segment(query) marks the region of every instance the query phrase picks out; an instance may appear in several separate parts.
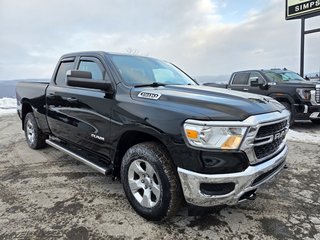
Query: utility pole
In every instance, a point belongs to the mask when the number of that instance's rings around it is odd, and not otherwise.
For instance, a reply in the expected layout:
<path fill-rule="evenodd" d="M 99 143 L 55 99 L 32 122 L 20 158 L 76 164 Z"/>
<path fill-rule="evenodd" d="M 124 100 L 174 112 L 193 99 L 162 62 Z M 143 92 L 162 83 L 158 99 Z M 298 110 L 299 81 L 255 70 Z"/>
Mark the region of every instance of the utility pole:
<path fill-rule="evenodd" d="M 320 32 L 320 28 L 312 29 L 306 31 L 305 29 L 305 25 L 306 19 L 311 18 L 318 16 L 320 16 L 320 0 L 285 0 L 286 2 L 286 20 L 297 19 L 301 19 L 301 31 L 300 54 L 300 76 L 304 78 L 305 52 L 305 35 Z M 320 68 L 319 70 L 319 75 L 320 73 Z"/>
<path fill-rule="evenodd" d="M 305 17 L 302 17 L 301 20 L 301 40 L 300 57 L 300 76 L 303 77 L 304 77 L 304 56 L 305 40 Z"/>
<path fill-rule="evenodd" d="M 309 34 L 316 33 L 320 32 L 320 28 L 313 29 L 305 31 L 305 20 L 308 18 L 313 17 L 315 16 L 304 16 L 306 17 L 301 17 L 301 43 L 300 60 L 300 76 L 303 77 L 304 77 L 304 62 L 305 44 L 305 35 Z"/>

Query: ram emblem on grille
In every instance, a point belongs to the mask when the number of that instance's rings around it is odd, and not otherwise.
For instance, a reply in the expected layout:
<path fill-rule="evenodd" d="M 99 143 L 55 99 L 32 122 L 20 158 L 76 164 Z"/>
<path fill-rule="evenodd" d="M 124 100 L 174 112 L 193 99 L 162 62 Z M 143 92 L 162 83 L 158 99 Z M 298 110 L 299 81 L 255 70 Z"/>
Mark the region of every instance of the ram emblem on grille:
<path fill-rule="evenodd" d="M 274 136 L 274 140 L 276 140 L 280 138 L 283 138 L 285 136 L 286 132 L 286 130 L 284 130 L 280 132 L 275 134 Z"/>

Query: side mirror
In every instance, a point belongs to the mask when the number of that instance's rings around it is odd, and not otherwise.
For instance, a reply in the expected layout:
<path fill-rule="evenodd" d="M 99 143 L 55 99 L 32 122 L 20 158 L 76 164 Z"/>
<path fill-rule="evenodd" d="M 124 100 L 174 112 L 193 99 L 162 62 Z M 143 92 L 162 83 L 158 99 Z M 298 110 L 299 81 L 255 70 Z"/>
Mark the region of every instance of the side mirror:
<path fill-rule="evenodd" d="M 68 86 L 80 87 L 85 88 L 94 89 L 98 89 L 103 90 L 107 92 L 111 92 L 112 90 L 112 84 L 103 80 L 94 80 L 93 81 L 91 72 L 86 71 L 74 70 L 69 70 L 66 74 L 66 82 Z"/>
<path fill-rule="evenodd" d="M 67 80 L 69 77 L 69 79 L 73 78 L 88 79 L 92 79 L 92 75 L 91 72 L 86 71 L 74 70 L 70 70 L 66 72 Z"/>
<path fill-rule="evenodd" d="M 249 80 L 250 86 L 253 87 L 258 87 L 263 88 L 265 85 L 265 83 L 263 83 L 259 82 L 259 78 L 257 77 L 251 77 Z"/>

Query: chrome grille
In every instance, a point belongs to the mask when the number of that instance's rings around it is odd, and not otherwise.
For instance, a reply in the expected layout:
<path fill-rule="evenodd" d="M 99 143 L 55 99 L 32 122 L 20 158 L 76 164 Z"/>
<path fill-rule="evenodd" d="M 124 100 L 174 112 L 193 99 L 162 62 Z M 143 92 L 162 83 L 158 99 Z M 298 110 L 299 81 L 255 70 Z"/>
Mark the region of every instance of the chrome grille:
<path fill-rule="evenodd" d="M 280 132 L 286 128 L 287 124 L 287 120 L 284 120 L 284 121 L 277 123 L 272 124 L 260 127 L 258 132 L 256 138 L 260 138 L 272 135 L 278 132 Z"/>
<path fill-rule="evenodd" d="M 317 103 L 320 103 L 320 88 L 317 88 L 316 91 L 315 95 L 315 99 Z"/>
<path fill-rule="evenodd" d="M 273 154 L 276 151 L 283 141 L 283 138 L 280 138 L 270 143 L 258 146 L 255 146 L 254 149 L 256 156 L 259 159 L 261 159 L 268 156 Z"/>
<path fill-rule="evenodd" d="M 286 129 L 287 131 L 288 121 L 284 120 L 277 123 L 272 123 L 268 125 L 261 126 L 258 131 L 256 137 L 254 141 L 254 152 L 256 156 L 256 158 L 260 161 L 266 160 L 279 150 L 279 148 L 281 145 L 285 137 Z"/>
<path fill-rule="evenodd" d="M 286 146 L 285 140 L 284 138 L 289 128 L 288 124 L 290 116 L 288 110 L 284 110 L 280 112 L 274 112 L 258 115 L 252 116 L 243 121 L 243 125 L 249 126 L 248 132 L 240 148 L 240 150 L 245 152 L 251 165 L 259 164 L 270 159 L 274 157 L 282 151 Z M 277 143 L 272 144 L 275 140 Z"/>

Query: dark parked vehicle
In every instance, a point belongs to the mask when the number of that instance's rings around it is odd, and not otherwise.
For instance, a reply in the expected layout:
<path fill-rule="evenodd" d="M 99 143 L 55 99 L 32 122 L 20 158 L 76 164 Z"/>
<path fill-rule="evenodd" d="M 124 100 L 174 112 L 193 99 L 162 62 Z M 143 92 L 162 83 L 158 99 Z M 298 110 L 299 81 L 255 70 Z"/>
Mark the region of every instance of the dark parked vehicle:
<path fill-rule="evenodd" d="M 191 210 L 196 206 L 208 207 L 227 204 L 232 205 L 248 199 L 254 199 L 256 190 L 264 183 L 279 173 L 284 167 L 288 149 L 285 140 L 285 136 L 288 130 L 289 112 L 279 103 L 271 98 L 224 89 L 200 86 L 186 74 L 172 64 L 152 58 L 99 52 L 83 52 L 64 55 L 58 62 L 50 83 L 34 83 L 20 82 L 17 87 L 18 113 L 21 119 L 28 145 L 34 149 L 44 147 L 46 143 L 70 155 L 100 172 L 121 180 L 126 195 L 133 208 L 144 218 L 152 220 L 161 220 L 174 214 L 179 208 L 180 204 L 186 201 Z"/>
<path fill-rule="evenodd" d="M 234 90 L 259 94 L 269 96 L 275 99 L 284 105 L 291 113 L 291 124 L 293 124 L 294 120 L 310 120 L 315 123 L 320 124 L 320 101 L 319 97 L 320 91 L 320 86 L 313 82 L 307 81 L 294 72 L 284 69 L 272 69 L 270 70 L 252 70 L 236 72 L 232 74 L 230 79 L 229 84 L 219 86 L 224 88 L 225 87 Z M 204 85 L 217 87 L 217 85 L 215 84 L 208 83 Z"/>

